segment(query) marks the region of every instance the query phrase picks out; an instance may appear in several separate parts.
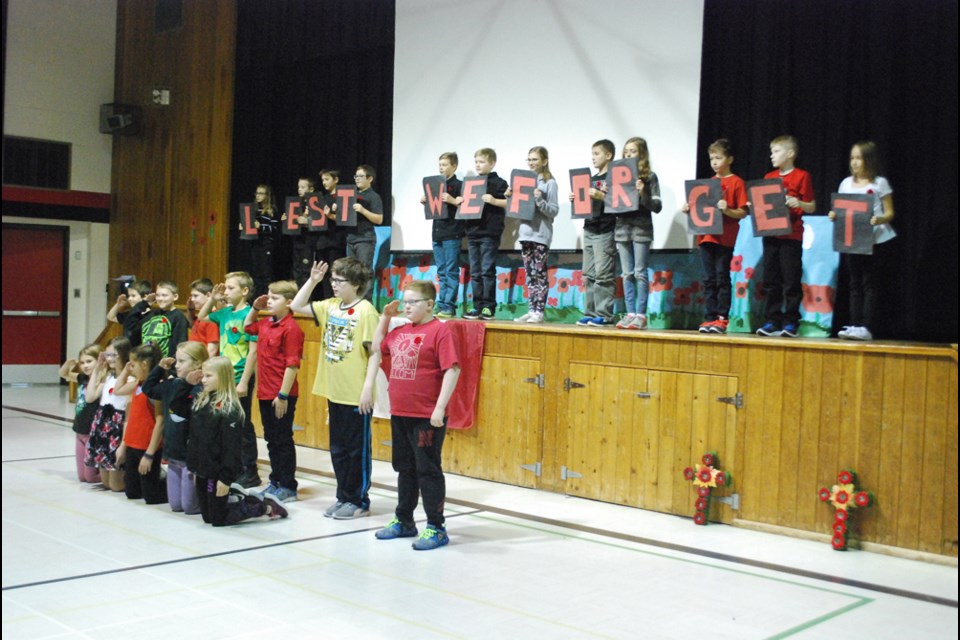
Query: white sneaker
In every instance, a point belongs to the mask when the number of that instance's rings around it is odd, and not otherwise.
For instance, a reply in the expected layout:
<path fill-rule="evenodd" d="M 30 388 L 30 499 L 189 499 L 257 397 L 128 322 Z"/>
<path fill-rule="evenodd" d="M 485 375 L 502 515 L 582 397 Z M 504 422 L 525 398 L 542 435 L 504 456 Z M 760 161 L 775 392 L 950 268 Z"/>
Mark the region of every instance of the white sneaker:
<path fill-rule="evenodd" d="M 648 324 L 646 316 L 643 314 L 637 314 L 632 322 L 628 328 L 636 330 L 643 330 L 647 329 Z"/>
<path fill-rule="evenodd" d="M 636 314 L 630 313 L 626 313 L 616 325 L 616 328 L 621 329 L 625 329 L 630 328 L 630 326 L 636 318 Z"/>
<path fill-rule="evenodd" d="M 530 312 L 526 321 L 528 323 L 535 324 L 544 323 L 544 314 L 540 312 Z"/>
<path fill-rule="evenodd" d="M 519 317 L 514 319 L 515 322 L 522 323 L 529 322 L 531 316 L 533 312 L 529 312 Z"/>
<path fill-rule="evenodd" d="M 857 327 L 849 326 L 844 326 L 838 333 L 838 338 L 843 339 L 853 339 L 854 334 L 853 330 Z"/>
<path fill-rule="evenodd" d="M 850 339 L 861 341 L 869 341 L 873 339 L 872 333 L 865 327 L 852 327 L 850 332 L 854 332 Z"/>

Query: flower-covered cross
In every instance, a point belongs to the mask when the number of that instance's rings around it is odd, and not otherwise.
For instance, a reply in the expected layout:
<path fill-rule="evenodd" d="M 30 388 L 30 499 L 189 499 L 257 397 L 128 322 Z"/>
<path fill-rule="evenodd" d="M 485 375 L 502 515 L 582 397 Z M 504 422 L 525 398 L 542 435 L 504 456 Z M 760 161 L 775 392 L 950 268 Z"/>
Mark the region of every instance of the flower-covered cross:
<path fill-rule="evenodd" d="M 702 464 L 696 464 L 695 468 L 689 467 L 683 470 L 683 475 L 686 480 L 691 481 L 697 489 L 697 498 L 695 502 L 696 511 L 693 519 L 696 524 L 705 526 L 708 522 L 708 516 L 711 492 L 713 488 L 729 486 L 733 482 L 730 474 L 718 469 L 719 461 L 716 452 L 711 452 L 703 455 L 701 460 Z"/>
<path fill-rule="evenodd" d="M 835 509 L 835 517 L 832 529 L 831 544 L 835 550 L 846 550 L 850 524 L 850 510 L 856 507 L 864 508 L 872 505 L 874 501 L 873 496 L 870 492 L 858 489 L 858 482 L 856 472 L 852 470 L 841 470 L 837 477 L 838 483 L 830 489 L 822 487 L 817 494 L 822 502 L 830 502 Z"/>

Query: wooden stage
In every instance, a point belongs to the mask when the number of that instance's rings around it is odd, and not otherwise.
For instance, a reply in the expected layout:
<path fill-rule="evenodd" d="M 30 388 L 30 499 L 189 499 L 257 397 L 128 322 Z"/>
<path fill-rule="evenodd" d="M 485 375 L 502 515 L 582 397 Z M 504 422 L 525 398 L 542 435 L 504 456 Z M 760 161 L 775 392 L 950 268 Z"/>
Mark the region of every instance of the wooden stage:
<path fill-rule="evenodd" d="M 819 487 L 834 485 L 839 469 L 856 469 L 863 488 L 873 492 L 876 504 L 853 515 L 864 542 L 957 558 L 957 346 L 891 342 L 856 343 L 836 340 L 768 338 L 750 335 L 715 336 L 685 331 L 627 331 L 559 325 L 523 325 L 491 321 L 487 326 L 476 425 L 468 431 L 449 431 L 444 450 L 445 469 L 452 473 L 682 515 L 693 515 L 695 491 L 680 473 L 708 451 L 718 452 L 721 468 L 733 474 L 733 486 L 714 495 L 738 497 L 738 508 L 713 501 L 710 519 L 736 525 L 760 527 L 791 534 L 829 536 L 834 510 L 816 497 Z M 310 394 L 319 353 L 319 331 L 310 319 L 298 318 L 307 336 L 296 419 L 298 444 L 327 449 L 326 400 Z M 374 419 L 374 458 L 390 460 L 390 422 Z"/>

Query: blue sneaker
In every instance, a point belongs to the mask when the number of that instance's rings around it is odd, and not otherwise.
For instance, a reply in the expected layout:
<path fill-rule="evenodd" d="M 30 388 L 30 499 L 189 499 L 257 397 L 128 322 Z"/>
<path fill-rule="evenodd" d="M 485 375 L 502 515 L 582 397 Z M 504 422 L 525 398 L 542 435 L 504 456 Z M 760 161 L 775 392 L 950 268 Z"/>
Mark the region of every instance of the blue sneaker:
<path fill-rule="evenodd" d="M 601 317 L 594 317 L 589 320 L 589 324 L 596 326 L 604 326 L 612 324 L 612 320 L 608 320 Z"/>
<path fill-rule="evenodd" d="M 584 316 L 576 322 L 577 325 L 582 326 L 588 326 L 592 324 L 593 318 L 589 316 Z"/>
<path fill-rule="evenodd" d="M 797 325 L 791 323 L 787 323 L 783 328 L 779 335 L 783 337 L 794 338 L 798 337 L 798 330 Z"/>
<path fill-rule="evenodd" d="M 418 530 L 416 526 L 412 524 L 404 524 L 398 518 L 394 518 L 383 528 L 375 533 L 376 539 L 386 540 L 409 537 L 414 537 L 418 535 Z"/>
<path fill-rule="evenodd" d="M 268 495 L 275 495 L 280 488 L 276 483 L 270 482 L 263 490 L 259 492 L 261 498 L 265 498 Z"/>
<path fill-rule="evenodd" d="M 449 543 L 449 538 L 444 528 L 437 528 L 432 525 L 428 525 L 416 540 L 412 544 L 413 550 L 431 550 L 444 546 Z"/>
<path fill-rule="evenodd" d="M 759 335 L 771 337 L 776 337 L 781 335 L 781 332 L 773 322 L 767 322 L 755 332 Z"/>
<path fill-rule="evenodd" d="M 282 487 L 272 482 L 260 495 L 265 499 L 271 497 L 275 498 L 278 502 L 288 502 L 297 500 L 297 490 Z"/>

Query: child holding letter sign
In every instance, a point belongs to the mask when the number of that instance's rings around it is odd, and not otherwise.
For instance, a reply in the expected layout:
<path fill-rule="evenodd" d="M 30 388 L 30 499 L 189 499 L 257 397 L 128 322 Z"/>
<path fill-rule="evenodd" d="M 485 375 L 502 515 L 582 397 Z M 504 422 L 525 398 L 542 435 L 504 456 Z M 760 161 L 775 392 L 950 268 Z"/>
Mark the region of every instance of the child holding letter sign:
<path fill-rule="evenodd" d="M 615 240 L 620 259 L 626 309 L 626 315 L 616 324 L 619 329 L 645 329 L 647 325 L 648 273 L 647 268 L 653 235 L 652 213 L 659 213 L 662 208 L 658 178 L 650 167 L 649 151 L 646 141 L 639 137 L 632 137 L 624 144 L 623 158 L 637 158 L 638 177 L 636 185 L 640 198 L 639 209 L 618 216 L 615 231 Z"/>
<path fill-rule="evenodd" d="M 533 194 L 535 206 L 533 220 L 521 220 L 519 228 L 519 237 L 523 261 L 526 274 L 529 300 L 529 312 L 515 319 L 516 322 L 539 323 L 544 322 L 544 312 L 549 287 L 546 262 L 553 231 L 553 220 L 559 212 L 557 184 L 549 167 L 549 157 L 547 149 L 541 146 L 535 146 L 529 150 L 527 160 L 529 169 L 537 174 L 537 186 Z M 505 195 L 512 195 L 509 188 Z"/>
<path fill-rule="evenodd" d="M 746 214 L 746 188 L 743 180 L 732 173 L 730 168 L 733 161 L 732 144 L 728 139 L 718 139 L 708 147 L 711 168 L 715 171 L 715 178 L 720 180 L 723 197 L 716 205 L 723 215 L 723 231 L 721 235 L 702 235 L 698 237 L 703 275 L 705 314 L 705 321 L 699 326 L 699 332 L 723 334 L 727 332 L 732 290 L 730 274 L 730 266 L 739 229 L 739 222 Z M 685 202 L 681 210 L 689 215 L 691 206 Z"/>
<path fill-rule="evenodd" d="M 879 162 L 876 144 L 871 141 L 863 141 L 853 145 L 850 154 L 850 175 L 842 181 L 838 189 L 839 194 L 866 194 L 874 196 L 870 223 L 873 227 L 875 243 L 882 243 L 894 238 L 896 234 L 890 224 L 894 216 L 892 189 L 887 179 L 879 175 Z M 877 292 L 874 269 L 876 263 L 872 255 L 844 254 L 840 257 L 845 263 L 847 271 L 850 301 L 850 316 L 851 326 L 845 326 L 838 334 L 839 338 L 854 340 L 871 340 L 873 336 L 869 328 L 874 324 Z M 837 217 L 833 210 L 828 215 L 832 221 Z"/>
<path fill-rule="evenodd" d="M 792 136 L 786 135 L 775 138 L 770 144 L 770 158 L 774 170 L 765 175 L 766 179 L 781 178 L 786 192 L 786 202 L 791 214 L 791 228 L 789 232 L 779 236 L 763 236 L 763 247 L 764 291 L 766 296 L 764 307 L 765 324 L 757 330 L 757 334 L 767 336 L 797 337 L 799 332 L 800 306 L 802 299 L 802 259 L 803 213 L 813 213 L 816 207 L 810 173 L 794 166 L 798 150 L 797 140 Z"/>
<path fill-rule="evenodd" d="M 444 152 L 439 157 L 439 173 L 445 180 L 442 201 L 446 207 L 446 217 L 432 219 L 432 237 L 434 260 L 436 265 L 439 284 L 439 292 L 437 300 L 437 318 L 448 319 L 455 317 L 460 277 L 460 264 L 459 260 L 461 244 L 464 233 L 462 222 L 456 219 L 456 209 L 462 201 L 461 195 L 462 183 L 456 176 L 458 165 L 458 156 L 456 152 Z M 421 204 L 427 204 L 427 195 L 421 196 Z"/>
<path fill-rule="evenodd" d="M 480 219 L 465 219 L 463 223 L 467 240 L 473 298 L 473 309 L 463 314 L 464 319 L 476 319 L 493 320 L 496 309 L 496 259 L 501 237 L 505 226 L 504 211 L 506 200 L 504 196 L 508 185 L 494 170 L 497 159 L 496 151 L 491 148 L 481 148 L 475 154 L 475 168 L 478 176 L 487 176 L 486 191 L 481 198 L 483 203 Z"/>

